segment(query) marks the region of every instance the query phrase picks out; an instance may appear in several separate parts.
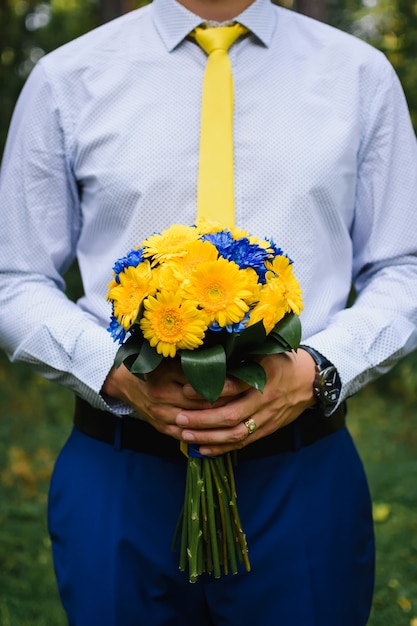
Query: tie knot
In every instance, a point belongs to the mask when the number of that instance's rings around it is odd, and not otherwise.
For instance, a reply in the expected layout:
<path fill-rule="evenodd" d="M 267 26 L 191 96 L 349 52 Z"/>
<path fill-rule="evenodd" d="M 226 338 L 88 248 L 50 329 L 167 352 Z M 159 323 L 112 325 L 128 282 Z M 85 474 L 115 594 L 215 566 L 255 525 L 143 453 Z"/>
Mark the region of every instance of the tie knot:
<path fill-rule="evenodd" d="M 227 52 L 230 47 L 236 40 L 240 36 L 248 32 L 248 29 L 241 25 L 236 23 L 236 24 L 229 26 L 212 27 L 208 28 L 197 27 L 191 34 L 195 39 L 201 48 L 209 55 L 216 50 L 222 50 Z"/>

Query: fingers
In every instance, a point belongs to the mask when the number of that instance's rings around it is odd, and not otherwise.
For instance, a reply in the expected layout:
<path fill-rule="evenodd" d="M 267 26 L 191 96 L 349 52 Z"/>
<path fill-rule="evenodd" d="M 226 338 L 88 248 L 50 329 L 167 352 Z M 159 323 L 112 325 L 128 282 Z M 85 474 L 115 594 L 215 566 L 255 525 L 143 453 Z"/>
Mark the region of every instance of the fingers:
<path fill-rule="evenodd" d="M 182 411 L 177 415 L 176 422 L 183 430 L 181 436 L 182 440 L 188 443 L 200 445 L 200 453 L 209 456 L 214 456 L 236 449 L 240 449 L 249 443 L 248 439 L 249 435 L 253 441 L 263 435 L 269 433 L 269 426 L 259 428 L 264 419 L 259 410 L 259 392 L 251 388 L 247 392 L 223 407 L 212 408 L 202 411 Z M 244 425 L 246 420 L 249 425 Z M 255 422 L 255 413 L 257 413 Z"/>
<path fill-rule="evenodd" d="M 176 420 L 177 425 L 190 430 L 223 429 L 232 429 L 240 424 L 245 419 L 250 417 L 260 409 L 260 393 L 250 387 L 246 392 L 240 394 L 229 401 L 219 406 L 215 405 L 209 405 L 203 410 L 188 411 L 184 410 L 179 413 Z"/>
<path fill-rule="evenodd" d="M 199 452 L 204 456 L 215 457 L 231 451 L 240 449 L 247 445 L 248 431 L 242 422 L 237 427 L 232 430 L 228 428 L 228 432 L 211 430 L 209 436 L 209 442 L 207 443 L 196 441 L 188 441 L 187 443 L 199 445 Z M 199 435 L 198 439 L 205 438 L 202 431 Z M 184 442 L 187 438 L 183 433 L 181 438 Z"/>
<path fill-rule="evenodd" d="M 210 431 L 210 443 L 200 443 L 199 448 L 199 452 L 205 456 L 217 456 L 235 450 L 239 450 L 268 433 L 261 434 L 261 432 L 258 433 L 258 426 L 252 417 L 239 423 L 234 429 L 230 429 L 219 431 Z M 226 436 L 226 442 L 222 442 Z M 183 440 L 185 434 L 183 433 Z"/>

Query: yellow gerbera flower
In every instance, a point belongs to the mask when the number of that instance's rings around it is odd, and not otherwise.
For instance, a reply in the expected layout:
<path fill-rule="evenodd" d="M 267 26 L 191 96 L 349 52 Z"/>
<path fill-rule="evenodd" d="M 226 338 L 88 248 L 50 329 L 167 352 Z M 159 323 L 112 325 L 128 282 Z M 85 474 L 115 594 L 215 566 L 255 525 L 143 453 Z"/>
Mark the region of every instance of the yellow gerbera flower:
<path fill-rule="evenodd" d="M 262 286 L 259 297 L 259 302 L 250 313 L 250 318 L 248 324 L 250 326 L 260 321 L 263 321 L 266 333 L 269 334 L 275 326 L 284 316 L 288 311 L 288 307 L 283 283 L 278 280 L 273 280 Z"/>
<path fill-rule="evenodd" d="M 195 241 L 199 238 L 199 233 L 196 228 L 184 225 L 177 225 L 175 224 L 170 227 L 159 234 L 155 234 L 151 236 L 143 242 L 143 257 L 154 257 L 153 264 L 154 265 L 160 262 L 183 256 L 185 253 L 184 249 L 187 243 Z"/>
<path fill-rule="evenodd" d="M 227 228 L 219 222 L 214 222 L 202 217 L 197 220 L 196 225 L 199 235 L 211 234 L 224 231 Z"/>
<path fill-rule="evenodd" d="M 230 229 L 233 239 L 237 240 L 245 238 L 249 238 L 249 234 L 247 230 L 239 227 L 233 227 Z"/>
<path fill-rule="evenodd" d="M 120 284 L 115 281 L 110 283 L 107 299 L 113 303 L 114 309 L 114 315 L 119 323 L 127 330 L 128 330 L 137 317 L 141 303 L 145 297 L 155 292 L 155 289 L 152 284 L 152 274 L 149 260 L 139 264 L 137 267 L 129 266 L 122 272 L 119 275 Z"/>
<path fill-rule="evenodd" d="M 216 247 L 209 241 L 204 241 L 198 240 L 190 243 L 185 247 L 186 254 L 180 258 L 176 258 L 172 263 L 172 268 L 175 275 L 182 280 L 190 275 L 192 271 L 202 263 L 210 261 L 215 261 L 218 257 L 218 252 Z"/>
<path fill-rule="evenodd" d="M 302 292 L 300 285 L 294 274 L 292 265 L 289 259 L 284 256 L 278 256 L 271 262 L 266 262 L 265 265 L 268 271 L 266 275 L 267 282 L 271 280 L 279 279 L 283 285 L 285 297 L 289 310 L 293 311 L 296 315 L 300 315 L 300 311 L 303 309 Z"/>
<path fill-rule="evenodd" d="M 174 267 L 173 263 L 163 263 L 158 266 L 152 269 L 153 284 L 157 290 L 162 291 L 167 291 L 176 292 L 179 288 L 184 278 L 174 271 Z"/>
<path fill-rule="evenodd" d="M 165 357 L 174 357 L 178 349 L 186 349 L 193 350 L 203 343 L 204 336 L 207 329 L 207 323 L 206 316 L 198 310 L 196 302 L 184 301 L 177 293 L 167 292 L 161 292 L 156 297 L 151 296 L 145 300 L 144 305 L 145 309 L 140 324 L 144 337 L 148 340 L 151 346 L 156 348 L 157 352 Z"/>
<path fill-rule="evenodd" d="M 202 263 L 194 269 L 189 279 L 185 280 L 182 289 L 184 297 L 197 301 L 199 305 L 208 315 L 211 323 L 217 321 L 220 326 L 224 327 L 229 324 L 240 322 L 252 303 L 256 300 L 259 288 L 257 281 L 256 273 L 250 270 L 243 270 L 235 263 L 219 257 L 219 260 Z"/>
<path fill-rule="evenodd" d="M 266 239 L 261 239 L 255 236 L 249 234 L 248 231 L 237 227 L 231 229 L 232 236 L 234 240 L 238 240 L 244 238 L 248 239 L 251 244 L 255 244 L 262 248 L 266 250 L 271 249 L 272 252 L 270 241 L 269 243 Z"/>

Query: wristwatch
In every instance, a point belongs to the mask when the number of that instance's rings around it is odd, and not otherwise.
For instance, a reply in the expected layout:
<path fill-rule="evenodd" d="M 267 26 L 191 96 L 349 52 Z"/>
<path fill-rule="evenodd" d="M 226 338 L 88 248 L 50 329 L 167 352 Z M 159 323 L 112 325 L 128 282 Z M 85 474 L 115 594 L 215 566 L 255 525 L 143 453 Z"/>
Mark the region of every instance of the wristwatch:
<path fill-rule="evenodd" d="M 316 372 L 313 384 L 313 390 L 318 406 L 326 417 L 330 416 L 336 407 L 340 396 L 341 388 L 341 379 L 335 366 L 319 352 L 309 346 L 301 345 L 299 347 L 309 353 L 315 362 L 316 368 Z"/>

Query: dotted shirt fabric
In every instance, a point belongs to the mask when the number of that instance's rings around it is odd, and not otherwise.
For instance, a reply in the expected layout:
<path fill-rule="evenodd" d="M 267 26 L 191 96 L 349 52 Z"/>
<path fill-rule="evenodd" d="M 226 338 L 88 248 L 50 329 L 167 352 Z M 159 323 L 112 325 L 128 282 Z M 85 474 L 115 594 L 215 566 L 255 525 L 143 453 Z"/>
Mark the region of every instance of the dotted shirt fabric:
<path fill-rule="evenodd" d="M 96 407 L 108 407 L 99 392 L 117 349 L 106 330 L 111 310 L 106 295 L 114 261 L 151 234 L 176 223 L 193 224 L 196 211 L 200 99 L 206 56 L 187 35 L 202 20 L 173 0 L 156 0 L 150 5 L 107 24 L 45 56 L 35 67 L 18 101 L 3 160 L 0 187 L 0 342 L 12 358 L 32 362 L 43 375 L 62 382 Z M 252 32 L 230 49 L 235 85 L 235 118 L 234 123 L 236 224 L 259 236 L 271 236 L 292 259 L 304 293 L 303 341 L 322 352 L 337 366 L 343 382 L 342 400 L 416 346 L 417 292 L 417 148 L 404 97 L 396 75 L 383 55 L 358 39 L 293 12 L 272 5 L 268 0 L 257 0 L 237 18 Z M 86 292 L 76 305 L 65 298 L 62 275 L 77 256 Z M 353 308 L 345 309 L 352 282 L 360 294 Z"/>

